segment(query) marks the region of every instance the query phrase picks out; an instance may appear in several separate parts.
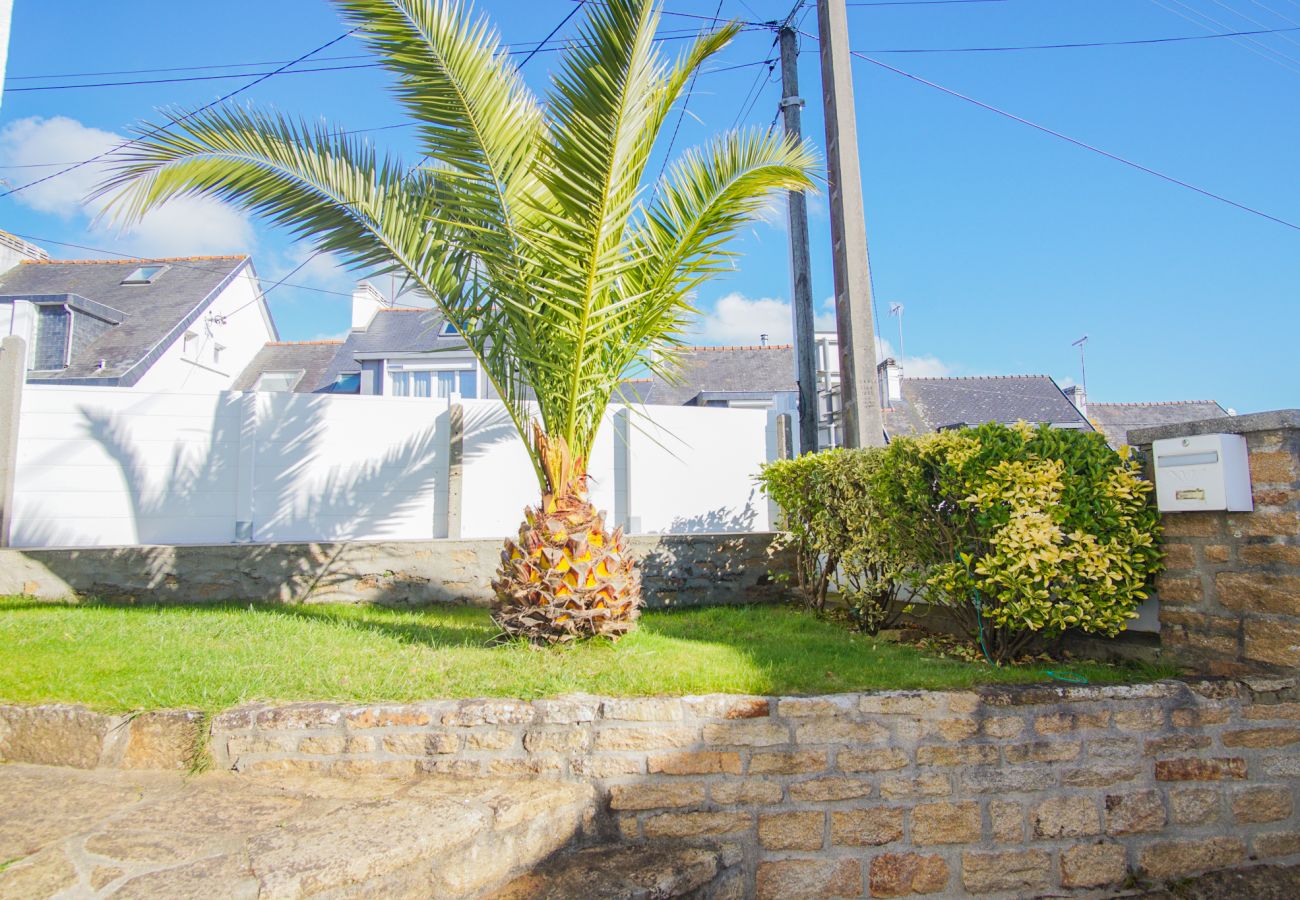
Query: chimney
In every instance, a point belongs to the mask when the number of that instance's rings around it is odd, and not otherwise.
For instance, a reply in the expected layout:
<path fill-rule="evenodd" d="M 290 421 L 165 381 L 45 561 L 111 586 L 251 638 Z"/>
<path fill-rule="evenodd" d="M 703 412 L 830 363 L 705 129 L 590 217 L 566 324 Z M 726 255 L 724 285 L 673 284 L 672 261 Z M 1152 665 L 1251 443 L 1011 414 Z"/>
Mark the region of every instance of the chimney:
<path fill-rule="evenodd" d="M 903 370 L 891 356 L 880 362 L 877 367 L 881 396 L 881 405 L 885 408 L 891 407 L 902 400 L 902 388 Z"/>
<path fill-rule="evenodd" d="M 761 333 L 759 337 L 760 346 L 764 347 L 768 346 L 769 340 L 769 335 L 766 333 Z"/>
<path fill-rule="evenodd" d="M 1087 400 L 1084 388 L 1080 385 L 1075 384 L 1064 390 L 1065 395 L 1082 415 L 1087 418 Z"/>
<path fill-rule="evenodd" d="M 351 330 L 365 330 L 380 309 L 392 305 L 373 285 L 366 281 L 361 281 L 354 290 L 352 296 Z"/>

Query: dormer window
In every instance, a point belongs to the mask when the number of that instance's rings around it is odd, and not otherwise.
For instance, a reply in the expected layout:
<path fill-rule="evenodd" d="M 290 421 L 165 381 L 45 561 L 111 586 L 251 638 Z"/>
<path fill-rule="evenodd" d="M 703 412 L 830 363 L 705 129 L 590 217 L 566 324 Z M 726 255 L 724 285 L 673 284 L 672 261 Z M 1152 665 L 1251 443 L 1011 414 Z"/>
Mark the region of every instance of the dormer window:
<path fill-rule="evenodd" d="M 154 282 L 168 266 L 160 264 L 154 264 L 152 265 L 145 265 L 138 267 L 132 272 L 121 282 L 123 285 L 142 284 L 149 284 Z"/>

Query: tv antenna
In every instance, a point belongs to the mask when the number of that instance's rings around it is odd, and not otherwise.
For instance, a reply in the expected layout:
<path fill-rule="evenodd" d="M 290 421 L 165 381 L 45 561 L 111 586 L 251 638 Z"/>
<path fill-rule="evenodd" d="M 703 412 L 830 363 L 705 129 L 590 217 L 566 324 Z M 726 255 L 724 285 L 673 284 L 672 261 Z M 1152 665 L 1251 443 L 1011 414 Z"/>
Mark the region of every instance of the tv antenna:
<path fill-rule="evenodd" d="M 891 303 L 889 310 L 889 315 L 898 317 L 899 338 L 898 361 L 900 365 L 904 356 L 903 335 L 903 319 L 904 305 L 900 303 Z"/>
<path fill-rule="evenodd" d="M 1088 340 L 1088 335 L 1084 335 L 1070 345 L 1079 347 L 1080 355 L 1081 377 L 1081 386 L 1085 397 L 1087 396 L 1086 379 L 1086 344 Z"/>

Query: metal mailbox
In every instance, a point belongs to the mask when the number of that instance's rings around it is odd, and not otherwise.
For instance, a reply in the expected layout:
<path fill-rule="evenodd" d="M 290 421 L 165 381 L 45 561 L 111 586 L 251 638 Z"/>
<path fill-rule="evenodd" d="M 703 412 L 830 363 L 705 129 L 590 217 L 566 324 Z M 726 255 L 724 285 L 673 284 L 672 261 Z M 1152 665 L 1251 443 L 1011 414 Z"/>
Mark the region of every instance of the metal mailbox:
<path fill-rule="evenodd" d="M 1158 509 L 1163 512 L 1192 511 L 1253 511 L 1253 505 L 1246 440 L 1243 436 L 1232 434 L 1209 434 L 1153 441 L 1152 447 Z"/>

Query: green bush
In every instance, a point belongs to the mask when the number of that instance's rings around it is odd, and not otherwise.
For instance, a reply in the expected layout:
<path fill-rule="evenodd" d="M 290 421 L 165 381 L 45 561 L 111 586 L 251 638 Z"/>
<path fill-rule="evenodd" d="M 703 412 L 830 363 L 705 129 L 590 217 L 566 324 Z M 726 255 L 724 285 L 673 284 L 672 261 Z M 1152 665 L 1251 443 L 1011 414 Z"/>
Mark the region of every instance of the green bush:
<path fill-rule="evenodd" d="M 883 450 L 831 450 L 765 465 L 759 479 L 765 491 L 782 509 L 783 539 L 795 550 L 797 590 L 808 607 L 823 610 L 829 589 L 836 588 L 863 629 L 873 634 L 894 624 L 905 609 L 899 600 L 900 577 L 912 561 L 907 555 L 895 552 L 884 526 L 888 520 L 877 507 L 877 496 L 873 489 Z"/>
<path fill-rule="evenodd" d="M 946 607 L 994 661 L 1016 658 L 1036 638 L 1054 638 L 1070 628 L 1113 636 L 1135 615 L 1147 581 L 1159 567 L 1158 514 L 1146 501 L 1151 485 L 1140 478 L 1136 463 L 1110 449 L 1098 433 L 993 423 L 974 428 L 894 441 L 885 452 L 872 484 L 878 508 L 889 510 L 891 539 L 909 544 L 919 561 L 911 580 L 926 601 Z"/>
<path fill-rule="evenodd" d="M 894 441 L 885 449 L 833 450 L 767 465 L 759 478 L 768 495 L 782 508 L 785 538 L 796 552 L 796 586 L 810 608 L 824 609 L 828 589 L 836 585 L 867 631 L 891 626 L 904 610 L 899 588 L 904 585 L 927 603 L 945 608 L 989 658 L 998 662 L 1017 658 L 1036 640 L 1052 639 L 1071 629 L 1114 636 L 1134 617 L 1148 580 L 1160 566 L 1158 513 L 1146 502 L 1151 486 L 1140 478 L 1135 462 L 1111 450 L 1098 433 L 995 424 Z"/>

